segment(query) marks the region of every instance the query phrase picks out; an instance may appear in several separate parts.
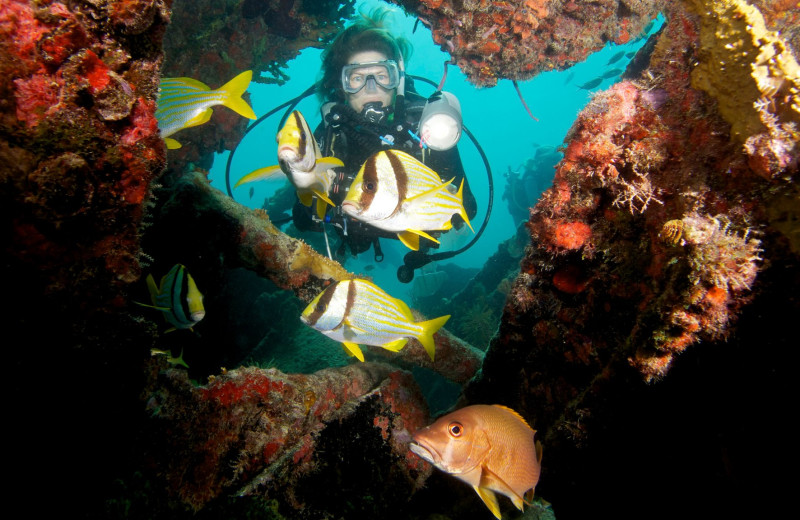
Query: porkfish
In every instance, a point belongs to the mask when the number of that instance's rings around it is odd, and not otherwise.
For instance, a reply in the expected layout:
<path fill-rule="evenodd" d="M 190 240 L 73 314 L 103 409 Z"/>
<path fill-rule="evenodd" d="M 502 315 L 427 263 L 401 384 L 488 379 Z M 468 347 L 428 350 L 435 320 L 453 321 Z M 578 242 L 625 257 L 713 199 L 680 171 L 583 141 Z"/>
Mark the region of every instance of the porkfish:
<path fill-rule="evenodd" d="M 326 205 L 335 206 L 328 195 L 336 173 L 330 168 L 343 166 L 342 161 L 333 157 L 322 157 L 320 149 L 305 119 L 299 111 L 293 111 L 277 135 L 278 149 L 278 165 L 258 169 L 244 176 L 236 183 L 235 187 L 245 183 L 267 179 L 282 171 L 293 185 L 301 202 L 309 208 L 315 195 L 317 199 L 316 210 L 319 217 L 323 218 L 327 209 Z"/>
<path fill-rule="evenodd" d="M 148 275 L 146 281 L 153 305 L 138 304 L 160 310 L 163 314 L 166 321 L 172 325 L 166 332 L 170 332 L 179 329 L 190 329 L 204 318 L 205 312 L 203 301 L 203 296 L 199 290 L 195 281 L 183 264 L 177 264 L 160 280 L 160 285 L 156 285 L 152 273 Z"/>
<path fill-rule="evenodd" d="M 407 304 L 401 300 L 393 298 L 373 283 L 362 279 L 352 279 L 334 283 L 317 295 L 301 314 L 301 321 L 331 338 L 342 343 L 345 352 L 356 357 L 363 362 L 365 358 L 358 344 L 379 346 L 394 352 L 400 351 L 411 337 L 418 339 L 434 361 L 435 346 L 433 336 L 449 319 L 449 315 L 422 322 L 416 322 Z"/>
<path fill-rule="evenodd" d="M 212 90 L 205 84 L 195 79 L 183 77 L 175 78 L 162 78 L 160 83 L 158 103 L 155 115 L 157 119 L 161 136 L 165 141 L 168 149 L 179 149 L 182 145 L 170 136 L 181 130 L 208 122 L 212 115 L 212 106 L 223 105 L 249 119 L 256 119 L 256 115 L 248 103 L 241 97 L 247 89 L 252 78 L 252 71 L 245 71 L 218 89 Z"/>
<path fill-rule="evenodd" d="M 362 166 L 350 187 L 347 196 L 342 204 L 342 210 L 352 217 L 385 231 L 394 232 L 405 245 L 415 251 L 419 249 L 419 237 L 421 236 L 438 243 L 439 241 L 425 231 L 448 230 L 452 228 L 451 217 L 457 213 L 472 228 L 463 204 L 463 180 L 456 193 L 451 181 L 443 182 L 438 174 L 407 153 L 396 150 L 383 150 L 369 157 Z"/>
<path fill-rule="evenodd" d="M 443 416 L 429 426 L 417 431 L 410 446 L 411 451 L 440 469 L 471 485 L 496 518 L 501 518 L 496 492 L 509 497 L 515 506 L 521 511 L 525 502 L 529 504 L 540 475 L 542 451 L 541 444 L 534 440 L 535 432 L 518 413 L 511 409 L 500 405 L 472 405 Z"/>

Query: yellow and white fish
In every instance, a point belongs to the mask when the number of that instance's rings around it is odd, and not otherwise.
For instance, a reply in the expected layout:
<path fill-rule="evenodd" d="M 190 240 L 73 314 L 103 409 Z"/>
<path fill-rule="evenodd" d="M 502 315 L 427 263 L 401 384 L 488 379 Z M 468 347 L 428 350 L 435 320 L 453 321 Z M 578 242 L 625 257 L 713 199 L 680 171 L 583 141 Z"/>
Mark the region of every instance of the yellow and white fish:
<path fill-rule="evenodd" d="M 159 130 L 169 149 L 181 148 L 181 144 L 170 136 L 183 129 L 204 124 L 210 120 L 213 106 L 224 105 L 241 115 L 250 119 L 256 119 L 256 115 L 248 103 L 241 97 L 245 92 L 252 78 L 252 71 L 245 71 L 218 89 L 212 90 L 206 84 L 191 78 L 182 77 L 176 78 L 161 78 L 158 103 L 156 114 Z"/>
<path fill-rule="evenodd" d="M 365 161 L 351 185 L 341 209 L 349 215 L 382 230 L 397 233 L 398 238 L 411 250 L 418 250 L 420 236 L 438 243 L 437 239 L 425 231 L 448 230 L 452 227 L 451 216 L 458 213 L 472 230 L 463 202 L 463 181 L 455 194 L 451 181 L 443 182 L 437 173 L 407 153 L 396 150 L 384 150 L 373 155 Z"/>
<path fill-rule="evenodd" d="M 523 504 L 531 500 L 540 475 L 542 454 L 541 444 L 533 439 L 536 433 L 518 413 L 511 409 L 500 405 L 472 405 L 457 410 L 440 418 L 432 424 L 414 433 L 413 440 L 409 447 L 411 451 L 441 470 L 471 485 L 497 519 L 502 517 L 495 492 L 508 496 L 519 510 L 523 510 Z"/>
<path fill-rule="evenodd" d="M 167 322 L 174 326 L 165 332 L 169 332 L 178 329 L 190 329 L 204 318 L 205 312 L 203 301 L 203 296 L 199 290 L 194 279 L 183 264 L 176 264 L 161 280 L 160 285 L 157 286 L 151 273 L 146 280 L 151 297 L 152 305 L 138 304 L 157 309 L 162 312 Z"/>
<path fill-rule="evenodd" d="M 394 352 L 400 351 L 411 337 L 417 338 L 434 361 L 435 346 L 433 336 L 449 319 L 449 315 L 422 322 L 416 322 L 407 304 L 401 300 L 393 298 L 373 283 L 362 279 L 352 279 L 334 283 L 317 295 L 301 314 L 301 321 L 331 338 L 342 343 L 345 351 L 363 362 L 365 358 L 358 344 L 379 346 Z"/>
<path fill-rule="evenodd" d="M 293 111 L 277 135 L 279 164 L 255 170 L 241 178 L 235 186 L 250 182 L 269 178 L 281 171 L 286 175 L 295 188 L 299 199 L 305 206 L 311 207 L 313 196 L 317 197 L 316 211 L 319 217 L 323 218 L 327 209 L 325 205 L 336 206 L 328 196 L 336 173 L 330 168 L 343 166 L 342 161 L 333 157 L 322 157 L 320 149 L 305 119 L 299 111 Z"/>

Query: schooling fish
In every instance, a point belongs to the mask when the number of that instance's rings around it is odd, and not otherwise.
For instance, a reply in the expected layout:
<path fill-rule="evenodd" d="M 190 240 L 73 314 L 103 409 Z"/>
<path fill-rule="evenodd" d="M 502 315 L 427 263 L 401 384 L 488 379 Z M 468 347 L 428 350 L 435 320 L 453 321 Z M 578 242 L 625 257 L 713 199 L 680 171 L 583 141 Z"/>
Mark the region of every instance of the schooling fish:
<path fill-rule="evenodd" d="M 338 282 L 331 285 L 323 291 L 305 308 L 300 317 L 301 321 L 331 338 L 342 343 L 345 351 L 363 362 L 365 358 L 358 344 L 379 346 L 394 352 L 400 351 L 411 337 L 418 339 L 434 361 L 435 347 L 433 334 L 443 326 L 451 316 L 447 315 L 427 321 L 416 322 L 407 304 L 401 300 L 393 298 L 373 283 L 362 279 L 353 279 Z"/>
<path fill-rule="evenodd" d="M 603 77 L 599 77 L 594 79 L 579 86 L 578 88 L 588 90 L 598 86 L 602 82 L 604 78 Z"/>
<path fill-rule="evenodd" d="M 320 149 L 305 119 L 299 111 L 293 111 L 277 135 L 279 165 L 261 168 L 242 177 L 235 186 L 272 177 L 282 170 L 295 188 L 299 199 L 305 206 L 311 207 L 313 196 L 317 196 L 316 210 L 319 217 L 323 218 L 327 209 L 326 204 L 336 206 L 328 196 L 335 174 L 330 168 L 343 166 L 342 161 L 333 157 L 322 157 Z"/>
<path fill-rule="evenodd" d="M 542 453 L 541 443 L 534 441 L 535 432 L 518 413 L 509 408 L 498 405 L 475 405 L 465 407 L 442 417 L 429 426 L 414 433 L 410 450 L 436 467 L 471 485 L 496 518 L 502 518 L 495 491 L 508 497 L 520 511 L 526 501 L 529 505 L 540 474 Z"/>
<path fill-rule="evenodd" d="M 383 230 L 396 233 L 399 239 L 412 250 L 418 250 L 420 236 L 438 243 L 437 239 L 425 232 L 452 229 L 451 216 L 457 213 L 472 228 L 463 204 L 463 180 L 457 192 L 451 191 L 451 181 L 443 182 L 437 173 L 407 153 L 396 150 L 384 150 L 373 155 L 365 161 L 354 180 L 342 205 L 342 210 L 350 216 Z"/>
<path fill-rule="evenodd" d="M 206 123 L 211 118 L 213 106 L 224 105 L 241 115 L 250 119 L 256 119 L 256 115 L 246 101 L 241 97 L 248 87 L 252 77 L 252 71 L 245 71 L 218 89 L 212 90 L 206 84 L 191 78 L 182 77 L 176 78 L 161 78 L 158 103 L 156 114 L 161 135 L 164 139 L 168 149 L 176 149 L 182 147 L 179 142 L 169 137 L 180 130 Z"/>
<path fill-rule="evenodd" d="M 602 74 L 601 78 L 606 79 L 618 76 L 623 72 L 623 70 L 618 68 L 613 69 L 609 70 Z"/>
<path fill-rule="evenodd" d="M 151 296 L 152 306 L 139 303 L 141 305 L 161 310 L 167 322 L 173 325 L 166 333 L 178 329 L 190 329 L 205 317 L 203 302 L 203 296 L 200 292 L 193 278 L 188 272 L 185 266 L 181 264 L 177 264 L 161 279 L 160 286 L 157 286 L 151 273 L 147 276 L 146 282 Z"/>
<path fill-rule="evenodd" d="M 608 60 L 607 64 L 611 64 L 614 63 L 624 57 L 626 51 L 619 51 L 619 52 L 615 54 Z"/>

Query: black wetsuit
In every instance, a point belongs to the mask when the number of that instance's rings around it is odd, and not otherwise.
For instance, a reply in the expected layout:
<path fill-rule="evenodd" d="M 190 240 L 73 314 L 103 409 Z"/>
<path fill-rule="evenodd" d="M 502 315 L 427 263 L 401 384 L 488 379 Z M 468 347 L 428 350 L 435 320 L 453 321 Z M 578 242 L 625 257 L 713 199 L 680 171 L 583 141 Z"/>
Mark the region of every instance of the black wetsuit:
<path fill-rule="evenodd" d="M 343 257 L 347 249 L 355 256 L 374 246 L 376 261 L 382 260 L 379 238 L 397 239 L 397 234 L 384 231 L 353 218 L 342 212 L 341 205 L 353 180 L 366 159 L 383 149 L 397 149 L 409 153 L 438 173 L 444 182 L 454 178 L 453 184 L 458 187 L 464 178 L 463 201 L 468 217 L 472 219 L 477 212 L 476 202 L 466 179 L 460 156 L 456 147 L 443 151 L 436 151 L 420 147 L 419 141 L 407 131 L 417 133 L 419 120 L 426 100 L 412 93 L 410 99 L 406 98 L 402 126 L 394 119 L 385 123 L 371 123 L 347 105 L 336 104 L 329 107 L 314 135 L 324 156 L 333 156 L 341 160 L 345 166 L 336 169 L 337 175 L 329 194 L 336 207 L 327 209 L 326 222 L 333 224 L 342 240 L 336 256 Z M 294 224 L 301 230 L 321 229 L 320 224 L 313 219 L 314 203 L 309 209 L 298 202 L 293 207 Z M 421 248 L 438 246 L 433 242 L 424 239 L 419 242 Z M 455 214 L 452 222 L 459 229 L 463 224 L 461 217 Z"/>

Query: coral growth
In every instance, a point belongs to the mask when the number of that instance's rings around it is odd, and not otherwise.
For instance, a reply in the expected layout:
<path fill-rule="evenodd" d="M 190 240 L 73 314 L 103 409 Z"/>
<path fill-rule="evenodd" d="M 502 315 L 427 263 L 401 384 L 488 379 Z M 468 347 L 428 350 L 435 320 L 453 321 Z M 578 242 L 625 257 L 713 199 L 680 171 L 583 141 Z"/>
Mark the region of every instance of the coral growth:
<path fill-rule="evenodd" d="M 0 5 L 0 214 L 3 220 L 0 259 L 7 275 L 5 288 L 15 296 L 15 303 L 3 312 L 10 336 L 24 335 L 39 359 L 36 387 L 53 408 L 48 419 L 63 425 L 60 441 L 71 448 L 53 453 L 51 462 L 62 467 L 83 467 L 82 486 L 103 494 L 112 473 L 128 465 L 129 456 L 119 451 L 120 439 L 134 431 L 141 404 L 137 401 L 143 360 L 151 346 L 153 333 L 150 324 L 127 315 L 127 293 L 140 278 L 142 215 L 150 183 L 159 176 L 165 164 L 165 148 L 155 128 L 153 115 L 162 60 L 161 39 L 169 18 L 167 2 L 156 0 L 137 2 L 148 15 L 135 21 L 113 9 L 123 1 L 82 2 L 3 0 Z M 32 388 L 21 367 L 31 364 L 31 348 L 9 348 L 10 389 Z M 11 405 L 15 417 L 43 432 L 42 416 L 28 403 Z M 81 510 L 99 509 L 96 497 L 79 499 L 73 484 L 65 482 L 59 486 Z M 21 472 L 19 482 L 35 479 L 41 467 L 30 454 L 28 462 L 12 463 Z M 37 452 L 38 434 L 12 440 L 27 453 Z M 9 491 L 23 502 L 34 490 L 21 488 Z"/>
<path fill-rule="evenodd" d="M 49 259 L 49 265 L 42 265 L 44 277 L 54 277 L 44 283 L 59 291 L 67 269 L 74 286 L 92 285 L 110 301 L 118 296 L 124 285 L 139 278 L 137 229 L 147 188 L 164 164 L 164 151 L 154 121 L 156 74 L 161 64 L 161 53 L 153 49 L 124 51 L 125 35 L 131 28 L 128 18 L 117 18 L 114 10 L 98 21 L 88 3 L 69 8 L 57 1 L 36 8 L 28 2 L 6 1 L 0 9 L 0 36 L 2 43 L 0 91 L 9 103 L 4 105 L 3 128 L 4 141 L 23 144 L 24 154 L 4 146 L 1 152 L 4 164 L 13 161 L 16 167 L 4 171 L 2 180 L 17 217 L 17 241 L 36 228 L 45 233 L 57 229 L 43 244 L 13 242 L 18 254 Z M 149 17 L 136 30 L 158 39 L 169 15 L 161 2 L 148 2 Z M 98 262 L 111 269 L 108 277 L 99 275 L 95 266 Z M 66 259 L 79 259 L 85 269 L 64 265 Z M 73 254 L 65 258 L 63 248 L 73 249 Z M 83 238 L 75 242 L 75 232 Z"/>
<path fill-rule="evenodd" d="M 729 323 L 734 317 L 729 314 L 728 303 L 740 305 L 749 301 L 751 288 L 762 265 L 760 241 L 750 236 L 751 230 L 733 230 L 727 217 L 719 216 L 711 217 L 693 213 L 678 221 L 673 220 L 665 224 L 665 239 L 680 249 L 671 258 L 672 268 L 679 271 L 686 277 L 684 282 L 673 280 L 674 285 L 682 288 L 679 301 L 670 309 L 666 310 L 663 327 L 653 332 L 653 344 L 639 350 L 630 360 L 643 374 L 658 377 L 666 373 L 674 356 L 682 352 L 700 339 L 717 340 L 727 338 Z"/>
<path fill-rule="evenodd" d="M 675 8 L 668 11 L 668 23 L 655 46 L 649 67 L 638 77 L 632 77 L 595 96 L 578 117 L 568 135 L 552 187 L 545 192 L 533 210 L 528 225 L 532 242 L 509 294 L 498 334 L 490 345 L 480 379 L 469 387 L 469 394 L 508 403 L 532 417 L 546 433 L 545 443 L 579 445 L 591 437 L 593 410 L 610 381 L 634 370 L 643 381 L 653 383 L 668 375 L 678 355 L 701 341 L 711 345 L 730 338 L 734 323 L 757 295 L 759 275 L 767 264 L 766 236 L 773 245 L 784 231 L 769 227 L 768 207 L 772 198 L 788 201 L 790 188 L 771 185 L 776 177 L 753 162 L 757 156 L 774 152 L 774 146 L 758 137 L 764 126 L 730 128 L 717 101 L 694 88 L 694 53 L 703 54 L 703 24 L 712 22 Z M 782 177 L 789 178 L 797 171 L 793 151 L 782 149 L 794 160 L 778 160 Z M 783 94 L 791 94 L 792 83 L 785 80 Z M 731 141 L 730 131 L 741 133 Z M 742 148 L 749 141 L 754 150 Z"/>
<path fill-rule="evenodd" d="M 583 59 L 591 53 L 602 48 L 609 40 L 623 45 L 640 33 L 650 20 L 657 15 L 661 7 L 661 2 L 595 2 L 589 3 L 542 0 L 502 1 L 479 0 L 462 2 L 449 0 L 394 0 L 432 29 L 434 41 L 452 56 L 452 61 L 478 86 L 494 86 L 499 79 L 527 80 L 542 71 L 562 70 Z"/>
<path fill-rule="evenodd" d="M 398 494 L 411 494 L 413 481 L 431 471 L 406 449 L 410 435 L 428 422 L 426 405 L 410 375 L 387 365 L 368 363 L 321 371 L 311 375 L 286 375 L 274 369 L 242 368 L 214 377 L 205 385 L 196 388 L 187 378 L 185 371 L 171 369 L 161 372 L 149 384 L 146 399 L 151 421 L 151 435 L 161 440 L 149 456 L 158 461 L 159 472 L 166 481 L 169 494 L 196 511 L 225 494 L 254 495 L 278 500 L 288 516 L 301 512 L 323 511 L 346 506 L 349 494 L 320 492 L 313 483 L 324 475 L 379 458 L 390 460 L 394 469 L 385 473 L 391 485 L 375 485 L 369 472 L 350 472 L 351 481 L 339 483 L 347 489 L 366 489 L 386 495 L 386 500 L 369 503 L 375 514 L 382 516 Z M 321 442 L 325 455 L 316 453 Z M 339 429 L 330 437 L 327 428 Z"/>

